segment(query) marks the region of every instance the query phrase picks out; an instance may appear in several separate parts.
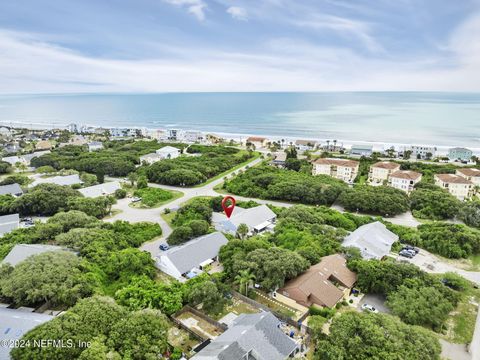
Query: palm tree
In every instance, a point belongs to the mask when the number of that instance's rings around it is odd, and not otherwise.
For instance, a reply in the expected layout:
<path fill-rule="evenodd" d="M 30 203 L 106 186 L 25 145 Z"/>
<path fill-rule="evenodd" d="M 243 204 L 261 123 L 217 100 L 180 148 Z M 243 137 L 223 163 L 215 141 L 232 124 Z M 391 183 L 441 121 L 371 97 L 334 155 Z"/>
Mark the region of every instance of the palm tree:
<path fill-rule="evenodd" d="M 250 270 L 240 270 L 238 275 L 235 278 L 235 282 L 239 284 L 240 293 L 241 292 L 243 292 L 243 287 L 245 290 L 245 295 L 249 294 L 248 293 L 248 287 L 253 285 L 253 281 L 255 280 L 255 275 L 250 272 Z"/>
<path fill-rule="evenodd" d="M 246 235 L 248 234 L 249 230 L 248 226 L 246 224 L 242 223 L 238 226 L 237 230 L 237 234 L 239 238 L 243 240 Z"/>

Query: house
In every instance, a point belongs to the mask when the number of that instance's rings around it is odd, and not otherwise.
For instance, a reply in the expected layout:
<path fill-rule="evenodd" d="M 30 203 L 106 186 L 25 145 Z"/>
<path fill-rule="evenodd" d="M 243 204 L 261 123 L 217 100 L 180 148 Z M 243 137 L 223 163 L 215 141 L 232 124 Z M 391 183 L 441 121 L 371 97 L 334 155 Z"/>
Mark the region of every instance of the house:
<path fill-rule="evenodd" d="M 19 224 L 20 220 L 19 214 L 9 214 L 11 215 L 6 215 L 0 216 L 0 237 L 18 228 L 19 228 Z"/>
<path fill-rule="evenodd" d="M 131 128 L 110 128 L 109 130 L 111 138 L 119 138 L 136 137 L 138 132 L 137 129 Z"/>
<path fill-rule="evenodd" d="M 295 278 L 288 281 L 282 288 L 278 289 L 274 295 L 275 299 L 288 305 L 292 300 L 297 303 L 308 308 L 313 305 L 332 308 L 339 302 L 348 297 L 353 286 L 357 280 L 357 275 L 346 267 L 346 258 L 338 254 L 322 257 L 320 262 L 312 266 L 305 272 Z"/>
<path fill-rule="evenodd" d="M 39 140 L 35 145 L 35 150 L 48 150 L 52 149 L 53 146 L 51 142 L 47 140 Z"/>
<path fill-rule="evenodd" d="M 456 175 L 462 176 L 466 179 L 471 181 L 474 185 L 475 186 L 480 186 L 480 169 L 474 168 L 462 168 L 457 170 L 456 171 Z"/>
<path fill-rule="evenodd" d="M 310 151 L 314 150 L 317 146 L 318 145 L 316 141 L 312 140 L 296 140 L 295 143 L 295 148 L 299 151 L 303 152 L 306 151 Z"/>
<path fill-rule="evenodd" d="M 350 150 L 350 155 L 355 156 L 363 156 L 368 157 L 372 155 L 373 151 L 373 146 L 369 145 L 352 145 L 351 149 Z"/>
<path fill-rule="evenodd" d="M 251 144 L 255 146 L 255 148 L 263 148 L 267 146 L 268 140 L 269 139 L 262 137 L 252 136 L 247 138 L 245 143 L 246 145 Z"/>
<path fill-rule="evenodd" d="M 181 153 L 181 150 L 175 147 L 170 146 L 166 146 L 156 150 L 156 154 L 160 156 L 163 159 L 173 159 L 179 157 Z"/>
<path fill-rule="evenodd" d="M 150 138 L 158 140 L 167 140 L 168 137 L 167 132 L 166 130 L 158 129 L 147 130 L 147 136 Z"/>
<path fill-rule="evenodd" d="M 214 212 L 212 215 L 212 223 L 215 227 L 216 230 L 234 235 L 236 234 L 238 226 L 241 224 L 246 224 L 249 230 L 249 234 L 256 234 L 268 230 L 273 229 L 277 216 L 267 205 L 260 205 L 255 207 L 247 209 L 244 209 L 240 207 L 236 206 L 230 218 L 228 218 L 222 213 Z"/>
<path fill-rule="evenodd" d="M 434 179 L 435 185 L 447 190 L 454 196 L 458 199 L 463 201 L 463 200 L 471 198 L 474 190 L 474 186 L 473 182 L 462 176 L 454 174 L 435 174 Z"/>
<path fill-rule="evenodd" d="M 449 160 L 456 161 L 462 161 L 466 162 L 470 161 L 473 155 L 473 152 L 466 148 L 457 147 L 453 148 L 449 148 L 448 156 Z"/>
<path fill-rule="evenodd" d="M 148 153 L 150 154 L 143 155 L 139 157 L 140 163 L 143 164 L 148 164 L 150 165 L 156 162 L 163 160 L 164 158 L 160 155 L 156 153 Z"/>
<path fill-rule="evenodd" d="M 343 247 L 355 247 L 359 249 L 363 258 L 366 259 L 381 259 L 390 253 L 392 244 L 398 241 L 399 237 L 395 234 L 387 229 L 385 225 L 378 221 L 361 226 L 346 237 L 343 242 Z"/>
<path fill-rule="evenodd" d="M 89 153 L 90 152 L 97 151 L 103 149 L 103 143 L 98 141 L 94 141 L 87 143 Z"/>
<path fill-rule="evenodd" d="M 392 162 L 386 161 L 382 161 L 374 164 L 370 166 L 368 181 L 370 185 L 374 186 L 385 185 L 388 181 L 390 175 L 394 172 L 400 170 L 400 164 Z"/>
<path fill-rule="evenodd" d="M 7 153 L 15 153 L 21 150 L 19 143 L 15 142 L 11 143 L 9 143 L 4 146 L 3 150 Z"/>
<path fill-rule="evenodd" d="M 347 183 L 352 183 L 356 177 L 358 173 L 359 166 L 359 162 L 357 161 L 343 159 L 331 158 L 319 158 L 313 162 L 312 175 L 328 175 L 341 180 Z"/>
<path fill-rule="evenodd" d="M 21 155 L 15 156 L 3 157 L 2 160 L 3 161 L 7 162 L 14 166 L 18 163 L 28 166 L 30 165 L 31 160 L 35 157 L 39 157 L 46 154 L 51 153 L 49 152 L 51 151 L 48 150 L 44 151 L 40 151 L 28 154 Z"/>
<path fill-rule="evenodd" d="M 78 146 L 82 146 L 86 144 L 87 144 L 87 140 L 81 135 L 75 135 L 66 143 L 62 143 L 58 146 L 61 147 L 63 147 L 69 145 Z"/>
<path fill-rule="evenodd" d="M 27 165 L 30 165 L 32 159 L 38 157 L 45 155 L 50 153 L 50 150 L 45 150 L 43 151 L 37 151 L 32 153 L 26 154 L 22 156 L 24 160 Z"/>
<path fill-rule="evenodd" d="M 272 164 L 278 167 L 284 167 L 286 163 L 286 158 L 287 154 L 284 152 L 277 152 L 272 155 L 273 159 L 271 162 Z"/>
<path fill-rule="evenodd" d="M 407 150 L 411 151 L 411 158 L 416 159 L 429 159 L 435 157 L 436 152 L 437 148 L 433 146 L 423 145 L 411 145 Z"/>
<path fill-rule="evenodd" d="M 157 267 L 162 271 L 170 275 L 179 280 L 184 280 L 196 276 L 199 272 L 203 271 L 203 268 L 218 260 L 218 254 L 221 247 L 229 242 L 221 232 L 215 232 L 191 240 L 179 246 L 172 247 L 168 250 L 161 253 L 157 256 L 156 263 Z"/>
<path fill-rule="evenodd" d="M 225 140 L 225 139 L 218 135 L 209 133 L 210 134 L 206 134 L 206 139 L 208 143 L 213 144 L 219 144 L 224 142 Z"/>
<path fill-rule="evenodd" d="M 5 308 L 0 307 L 0 339 L 5 342 L 4 346 L 0 346 L 0 359 L 4 360 L 11 359 L 9 354 L 13 346 L 8 346 L 8 344 L 17 342 L 30 330 L 54 318 L 52 316 L 45 314 L 30 312 L 24 310 Z"/>
<path fill-rule="evenodd" d="M 167 139 L 172 141 L 176 141 L 180 139 L 182 131 L 177 129 L 171 129 L 167 130 Z"/>
<path fill-rule="evenodd" d="M 101 184 L 95 185 L 88 187 L 82 188 L 78 190 L 82 195 L 86 197 L 93 198 L 101 196 L 106 196 L 114 194 L 116 190 L 121 189 L 121 184 L 117 181 L 113 181 L 111 182 L 106 182 Z"/>
<path fill-rule="evenodd" d="M 16 244 L 3 260 L 2 263 L 4 264 L 9 263 L 11 266 L 15 266 L 26 259 L 31 256 L 40 254 L 45 252 L 58 251 L 64 250 L 59 246 L 39 244 Z"/>
<path fill-rule="evenodd" d="M 21 196 L 23 194 L 23 190 L 21 188 L 19 184 L 15 183 L 12 184 L 0 186 L 0 195 L 7 195 L 7 194 L 11 195 L 15 197 Z"/>
<path fill-rule="evenodd" d="M 36 177 L 32 183 L 27 186 L 32 187 L 46 183 L 50 184 L 54 184 L 62 186 L 70 186 L 83 183 L 78 174 L 75 174 L 63 176 L 43 177 L 42 178 L 40 174 L 37 174 Z"/>
<path fill-rule="evenodd" d="M 298 347 L 297 343 L 280 329 L 280 322 L 271 312 L 262 312 L 253 314 L 241 314 L 234 320 L 232 325 L 223 333 L 212 341 L 191 358 L 197 360 L 282 360 L 293 356 L 297 351 Z"/>
<path fill-rule="evenodd" d="M 203 135 L 201 132 L 197 131 L 185 131 L 184 136 L 183 136 L 185 141 L 191 143 L 199 142 L 203 140 Z"/>
<path fill-rule="evenodd" d="M 422 180 L 422 174 L 418 172 L 407 170 L 398 170 L 390 174 L 388 182 L 388 186 L 404 191 L 408 193 L 414 190 L 414 186 Z"/>
<path fill-rule="evenodd" d="M 8 128 L 3 126 L 1 127 L 0 128 L 0 136 L 2 137 L 9 138 L 13 135 L 11 130 Z"/>

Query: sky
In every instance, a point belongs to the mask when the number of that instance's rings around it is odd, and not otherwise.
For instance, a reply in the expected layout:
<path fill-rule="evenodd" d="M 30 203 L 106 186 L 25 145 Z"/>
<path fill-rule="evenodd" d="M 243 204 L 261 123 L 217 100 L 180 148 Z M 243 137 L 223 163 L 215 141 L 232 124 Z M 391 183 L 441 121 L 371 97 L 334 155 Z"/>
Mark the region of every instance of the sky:
<path fill-rule="evenodd" d="M 480 92 L 480 0 L 149 0 L 0 0 L 0 94 L 52 93 L 260 91 L 457 91 Z"/>

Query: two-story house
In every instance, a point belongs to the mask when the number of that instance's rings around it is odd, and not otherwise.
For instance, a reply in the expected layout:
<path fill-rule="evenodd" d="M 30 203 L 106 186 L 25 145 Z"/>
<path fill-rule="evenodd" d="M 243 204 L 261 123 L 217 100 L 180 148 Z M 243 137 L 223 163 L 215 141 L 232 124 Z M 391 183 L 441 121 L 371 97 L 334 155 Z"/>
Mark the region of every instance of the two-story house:
<path fill-rule="evenodd" d="M 358 161 L 342 159 L 330 158 L 320 158 L 313 162 L 312 175 L 328 175 L 341 180 L 347 183 L 353 183 L 358 173 L 359 165 Z"/>
<path fill-rule="evenodd" d="M 378 162 L 374 164 L 370 167 L 368 181 L 370 185 L 375 186 L 386 185 L 388 181 L 390 175 L 394 172 L 400 170 L 400 164 L 392 162 L 386 161 L 381 161 L 383 162 Z"/>
<path fill-rule="evenodd" d="M 451 174 L 436 174 L 434 177 L 435 185 L 436 185 L 448 190 L 451 194 L 461 200 L 469 199 L 473 194 L 474 187 L 473 183 L 469 180 L 459 175 Z"/>
<path fill-rule="evenodd" d="M 409 170 L 398 170 L 390 174 L 388 182 L 388 186 L 404 191 L 408 193 L 414 190 L 414 185 L 421 181 L 422 177 L 421 173 Z"/>

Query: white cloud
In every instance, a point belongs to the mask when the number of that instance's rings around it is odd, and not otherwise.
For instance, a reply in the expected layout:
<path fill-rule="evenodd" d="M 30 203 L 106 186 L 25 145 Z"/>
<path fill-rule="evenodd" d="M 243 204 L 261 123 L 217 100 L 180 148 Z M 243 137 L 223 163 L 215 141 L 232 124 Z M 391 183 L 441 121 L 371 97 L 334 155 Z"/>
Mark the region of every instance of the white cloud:
<path fill-rule="evenodd" d="M 226 12 L 232 16 L 232 18 L 239 20 L 246 21 L 248 20 L 248 15 L 246 9 L 241 7 L 236 6 L 232 6 L 227 8 Z"/>
<path fill-rule="evenodd" d="M 205 11 L 207 8 L 207 4 L 202 0 L 163 0 L 166 1 L 166 2 L 177 6 L 186 7 L 189 13 L 193 14 L 197 19 L 201 21 L 205 20 Z"/>

